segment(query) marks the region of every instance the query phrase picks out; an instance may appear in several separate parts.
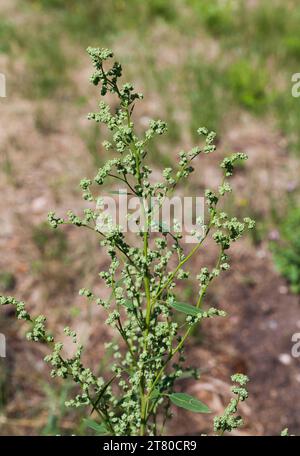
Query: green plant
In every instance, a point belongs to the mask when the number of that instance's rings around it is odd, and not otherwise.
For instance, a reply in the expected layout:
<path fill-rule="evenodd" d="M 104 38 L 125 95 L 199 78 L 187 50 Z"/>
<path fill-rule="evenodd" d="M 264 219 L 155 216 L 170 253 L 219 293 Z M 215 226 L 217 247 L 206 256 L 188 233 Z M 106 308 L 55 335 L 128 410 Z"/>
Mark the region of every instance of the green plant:
<path fill-rule="evenodd" d="M 46 396 L 46 402 L 48 410 L 47 422 L 42 429 L 41 432 L 42 435 L 58 435 L 66 432 L 65 425 L 66 420 L 71 421 L 70 414 L 70 409 L 66 407 L 66 401 L 70 392 L 74 389 L 74 385 L 72 381 L 65 381 L 60 387 L 57 385 L 54 386 L 45 384 L 44 389 Z M 74 426 L 69 430 L 74 432 Z M 80 432 L 80 429 L 76 429 L 76 433 Z"/>
<path fill-rule="evenodd" d="M 186 96 L 190 103 L 192 115 L 190 123 L 192 134 L 196 138 L 198 126 L 205 123 L 208 129 L 215 130 L 218 128 L 224 113 L 223 111 L 228 97 L 224 89 L 223 76 L 218 70 L 216 65 L 211 64 L 201 60 L 202 61 L 192 61 L 189 67 L 190 80 L 188 85 L 186 85 Z"/>
<path fill-rule="evenodd" d="M 1 19 L 0 22 L 0 54 L 5 53 L 9 53 L 11 50 L 12 42 L 16 35 L 15 28 L 11 23 L 5 20 Z"/>
<path fill-rule="evenodd" d="M 73 380 L 81 389 L 81 393 L 67 402 L 69 406 L 92 406 L 92 412 L 98 414 L 100 422 L 88 419 L 87 423 L 99 434 L 104 433 L 115 435 L 155 435 L 160 433 L 170 415 L 171 404 L 199 413 L 210 413 L 209 408 L 199 400 L 174 389 L 174 383 L 190 370 L 185 366 L 184 347 L 193 330 L 206 319 L 225 316 L 224 310 L 213 308 L 203 308 L 203 302 L 208 288 L 212 281 L 229 268 L 228 248 L 248 229 L 254 227 L 254 222 L 246 217 L 241 222 L 231 217 L 219 208 L 219 200 L 231 190 L 228 180 L 233 173 L 235 162 L 247 158 L 245 154 L 237 153 L 225 158 L 220 165 L 223 172 L 222 182 L 216 191 L 206 190 L 205 195 L 208 211 L 208 219 L 205 224 L 199 219 L 198 241 L 187 253 L 183 241 L 183 235 L 176 222 L 173 229 L 167 229 L 159 224 L 157 232 L 153 233 L 154 209 L 150 204 L 150 199 L 156 195 L 160 208 L 178 185 L 188 178 L 193 171 L 192 165 L 200 155 L 213 153 L 216 148 L 214 144 L 215 134 L 202 127 L 197 130 L 204 143 L 202 147 L 198 146 L 187 152 L 181 152 L 178 163 L 172 168 L 164 168 L 160 182 L 152 182 L 150 169 L 147 163 L 151 139 L 166 132 L 166 124 L 160 120 L 151 120 L 147 131 L 140 137 L 136 135 L 132 114 L 138 100 L 142 99 L 142 95 L 135 92 L 131 83 L 119 84 L 123 69 L 118 62 L 108 66 L 113 53 L 108 49 L 87 48 L 95 69 L 90 81 L 96 86 L 100 86 L 101 96 L 108 94 L 118 97 L 118 108 L 112 112 L 109 105 L 101 101 L 98 112 L 89 114 L 89 118 L 107 126 L 110 136 L 104 143 L 105 149 L 116 151 L 116 156 L 99 169 L 94 181 L 86 178 L 80 182 L 84 199 L 90 204 L 81 217 L 70 211 L 66 220 L 50 211 L 48 219 L 54 229 L 63 224 L 70 224 L 92 230 L 101 240 L 101 246 L 106 249 L 111 261 L 109 267 L 99 275 L 111 291 L 110 299 L 102 299 L 86 288 L 80 290 L 80 294 L 103 308 L 107 315 L 106 324 L 114 328 L 120 338 L 120 345 L 110 341 L 105 347 L 113 352 L 112 374 L 105 372 L 105 379 L 94 374 L 82 361 L 83 348 L 78 342 L 76 333 L 66 326 L 65 331 L 77 347 L 75 355 L 69 358 L 63 357 L 63 343 L 56 342 L 45 326 L 46 318 L 42 315 L 34 318 L 29 315 L 23 302 L 7 296 L 0 296 L 0 305 L 14 304 L 18 318 L 28 321 L 32 326 L 28 336 L 29 340 L 46 342 L 53 350 L 45 359 L 52 367 L 51 376 Z M 138 198 L 144 212 L 138 223 L 138 234 L 124 233 L 119 226 L 107 220 L 105 233 L 102 228 L 104 216 L 100 209 L 103 202 L 98 194 L 98 187 L 111 180 L 121 183 L 128 188 L 128 193 Z M 219 249 L 214 269 L 203 267 L 197 277 L 199 290 L 193 304 L 178 301 L 177 282 L 187 280 L 193 272 L 186 269 L 188 262 L 198 253 L 208 237 L 212 239 Z M 185 317 L 180 326 L 174 317 L 177 312 Z M 237 407 L 231 407 L 227 414 L 227 422 L 233 423 L 229 419 Z M 238 375 L 235 379 L 243 386 L 245 380 Z M 91 208 L 92 203 L 96 205 L 96 209 Z"/>
<path fill-rule="evenodd" d="M 266 106 L 267 100 L 266 88 L 268 79 L 267 76 L 260 66 L 254 66 L 245 59 L 241 59 L 231 65 L 228 71 L 228 83 L 233 95 L 241 105 L 247 108 L 258 112 Z"/>
<path fill-rule="evenodd" d="M 124 28 L 128 29 L 137 27 L 143 30 L 146 24 L 159 18 L 170 22 L 174 21 L 179 13 L 173 4 L 169 4 L 162 0 L 150 0 L 147 2 L 142 2 L 138 0 L 131 0 L 130 4 L 124 0 L 107 0 L 105 3 L 98 0 L 90 0 L 88 5 L 79 0 L 32 0 L 24 2 L 28 8 L 28 5 L 45 10 L 53 16 L 61 28 L 71 34 L 75 39 L 86 42 L 93 40 L 98 39 L 104 35 L 109 38 L 118 33 L 120 29 Z M 134 10 L 137 14 L 131 14 Z"/>
<path fill-rule="evenodd" d="M 289 434 L 289 430 L 290 429 L 286 428 L 282 430 L 280 435 L 284 437 L 287 436 L 294 436 L 293 434 Z"/>
<path fill-rule="evenodd" d="M 290 284 L 291 291 L 294 293 L 300 293 L 300 246 L 299 231 L 298 233 L 300 222 L 300 209 L 292 207 L 288 212 L 284 219 L 282 220 L 280 228 L 280 240 L 277 242 L 272 242 L 271 246 L 273 253 L 275 263 L 280 273 L 287 279 Z"/>
<path fill-rule="evenodd" d="M 242 374 L 236 374 L 231 377 L 232 382 L 236 384 L 231 388 L 232 393 L 237 397 L 232 398 L 229 404 L 226 408 L 222 416 L 214 418 L 214 430 L 222 435 L 227 431 L 229 432 L 243 425 L 243 421 L 241 416 L 237 415 L 238 407 L 239 403 L 245 401 L 248 397 L 248 392 L 246 386 L 249 380 L 248 377 Z"/>
<path fill-rule="evenodd" d="M 236 24 L 235 19 L 236 9 L 236 5 L 233 1 L 222 2 L 217 0 L 213 0 L 209 2 L 196 0 L 187 0 L 187 4 L 191 6 L 199 16 L 200 19 L 208 30 L 216 37 L 228 34 L 234 32 Z"/>
<path fill-rule="evenodd" d="M 71 83 L 68 78 L 66 70 L 66 63 L 67 57 L 63 51 L 63 47 L 59 39 L 59 35 L 55 29 L 50 32 L 48 30 L 46 34 L 40 33 L 38 41 L 30 33 L 26 33 L 25 39 L 26 47 L 26 52 L 25 54 L 28 68 L 27 73 L 28 80 L 26 89 L 28 94 L 36 98 L 44 97 L 48 97 L 56 93 L 58 89 Z"/>

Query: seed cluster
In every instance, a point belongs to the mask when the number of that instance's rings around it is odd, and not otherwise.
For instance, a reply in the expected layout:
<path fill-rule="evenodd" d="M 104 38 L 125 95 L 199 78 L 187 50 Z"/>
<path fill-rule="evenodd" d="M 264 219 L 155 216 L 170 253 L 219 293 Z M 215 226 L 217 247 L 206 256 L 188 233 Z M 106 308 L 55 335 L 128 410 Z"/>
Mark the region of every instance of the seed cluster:
<path fill-rule="evenodd" d="M 97 111 L 89 114 L 88 118 L 106 126 L 109 136 L 102 146 L 116 154 L 99 169 L 94 179 L 84 178 L 80 183 L 84 200 L 94 204 L 95 209 L 87 208 L 81 216 L 71 211 L 63 218 L 50 211 L 48 218 L 50 225 L 55 229 L 62 224 L 69 224 L 93 230 L 111 260 L 106 270 L 100 272 L 99 277 L 111 291 L 110 299 L 103 299 L 87 288 L 80 289 L 80 295 L 101 307 L 106 314 L 106 323 L 119 333 L 120 343 L 108 342 L 105 347 L 112 358 L 111 373 L 104 373 L 105 379 L 94 374 L 82 361 L 83 347 L 78 343 L 76 333 L 69 328 L 65 328 L 65 332 L 76 346 L 75 355 L 69 358 L 63 357 L 63 344 L 55 341 L 46 329 L 44 315 L 33 318 L 28 314 L 23 303 L 11 297 L 0 297 L 0 305 L 11 304 L 15 306 L 18 318 L 28 321 L 32 327 L 28 335 L 29 340 L 47 342 L 53 351 L 44 360 L 51 365 L 53 377 L 70 378 L 82 389 L 80 393 L 66 403 L 70 406 L 90 405 L 103 425 L 103 431 L 114 435 L 154 435 L 159 434 L 167 419 L 171 417 L 170 406 L 175 382 L 183 376 L 190 375 L 197 379 L 199 372 L 186 366 L 184 352 L 185 344 L 192 331 L 207 318 L 222 317 L 226 315 L 222 309 L 212 308 L 203 308 L 204 297 L 211 282 L 230 267 L 228 249 L 247 230 L 255 225 L 248 217 L 241 221 L 218 208 L 220 199 L 232 189 L 227 179 L 232 175 L 236 162 L 247 158 L 245 154 L 238 153 L 224 159 L 220 165 L 224 178 L 216 192 L 208 188 L 205 193 L 208 216 L 208 221 L 199 220 L 198 243 L 187 253 L 180 226 L 175 222 L 172 230 L 159 225 L 157 234 L 150 234 L 154 223 L 154 213 L 149 203 L 150 197 L 156 197 L 161 205 L 180 183 L 188 178 L 197 165 L 198 156 L 215 152 L 215 133 L 203 128 L 197 129 L 202 146 L 198 145 L 187 152 L 181 151 L 175 165 L 162 170 L 161 181 L 153 182 L 151 176 L 152 170 L 147 161 L 152 139 L 165 133 L 167 129 L 166 123 L 160 120 L 150 120 L 148 129 L 141 135 L 137 135 L 132 117 L 137 102 L 144 97 L 129 83 L 119 84 L 123 71 L 119 62 L 109 63 L 114 54 L 109 49 L 87 48 L 95 70 L 90 81 L 99 88 L 101 96 L 114 95 L 118 100 L 118 107 L 113 109 L 102 100 Z M 105 234 L 100 229 L 103 185 L 113 180 L 120 181 L 127 187 L 129 194 L 139 197 L 142 202 L 145 217 L 144 226 L 140 225 L 134 241 L 110 220 L 102 220 L 106 225 Z M 195 301 L 191 303 L 180 303 L 177 284 L 192 278 L 192 272 L 186 266 L 190 259 L 197 254 L 208 237 L 212 238 L 219 249 L 214 268 L 203 267 L 195 277 L 198 287 Z M 238 385 L 232 390 L 237 396 L 226 409 L 223 416 L 215 419 L 215 431 L 229 431 L 241 425 L 241 420 L 235 417 L 239 401 L 246 399 L 246 377 L 238 374 L 232 378 Z"/>

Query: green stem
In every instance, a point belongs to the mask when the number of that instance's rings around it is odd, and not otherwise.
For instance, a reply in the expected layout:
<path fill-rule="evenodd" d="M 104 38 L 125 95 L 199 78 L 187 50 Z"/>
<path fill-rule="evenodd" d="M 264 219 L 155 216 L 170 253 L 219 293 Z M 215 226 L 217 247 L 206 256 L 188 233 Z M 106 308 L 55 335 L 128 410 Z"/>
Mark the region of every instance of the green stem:
<path fill-rule="evenodd" d="M 144 338 L 143 349 L 147 349 L 147 337 L 149 333 L 150 324 L 151 318 L 151 303 L 150 284 L 148 268 L 146 268 L 143 279 L 144 283 L 146 298 L 146 314 Z M 141 414 L 141 421 L 140 436 L 145 434 L 146 421 L 148 405 L 147 395 L 145 392 L 145 383 L 144 372 L 140 382 L 140 392 Z M 139 186 L 140 188 L 142 185 L 142 181 L 140 167 L 140 155 L 138 150 L 133 140 L 131 143 L 131 150 L 135 158 L 136 168 L 136 173 Z M 149 235 L 148 230 L 148 224 L 147 211 L 146 211 L 144 199 L 143 200 L 143 208 L 145 221 L 147 222 L 146 229 L 143 236 L 143 254 L 145 259 L 147 259 L 148 251 L 148 239 Z M 129 127 L 131 124 L 130 117 L 130 113 L 127 108 L 127 122 Z"/>
<path fill-rule="evenodd" d="M 175 348 L 171 351 L 163 365 L 159 371 L 153 383 L 152 384 L 147 396 L 149 397 L 163 374 L 167 365 L 176 354 L 183 346 L 186 340 L 190 334 L 191 332 L 197 324 L 197 322 L 196 322 L 187 329 L 184 335 L 181 340 Z M 196 304 L 196 308 L 200 309 L 207 289 L 208 287 L 208 283 L 206 286 L 202 288 L 201 293 L 200 293 Z M 217 269 L 220 265 L 221 259 L 224 252 L 225 251 L 221 248 L 216 265 Z"/>
<path fill-rule="evenodd" d="M 203 238 L 190 252 L 182 261 L 180 261 L 176 268 L 173 272 L 169 278 L 158 291 L 155 296 L 155 300 L 156 300 L 160 297 L 162 293 L 171 283 L 175 277 L 177 273 L 192 256 L 196 253 L 203 243 L 209 233 L 211 227 L 211 223 L 207 229 L 205 234 Z"/>

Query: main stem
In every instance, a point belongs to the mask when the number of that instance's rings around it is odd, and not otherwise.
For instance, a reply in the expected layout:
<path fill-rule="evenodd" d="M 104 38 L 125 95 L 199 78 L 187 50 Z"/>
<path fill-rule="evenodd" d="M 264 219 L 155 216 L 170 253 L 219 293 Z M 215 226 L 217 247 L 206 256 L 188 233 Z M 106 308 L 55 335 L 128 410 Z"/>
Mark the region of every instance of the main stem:
<path fill-rule="evenodd" d="M 143 279 L 145 291 L 146 299 L 146 310 L 145 325 L 143 346 L 143 350 L 147 350 L 147 339 L 149 332 L 150 328 L 151 314 L 151 304 L 150 281 L 148 267 L 146 266 Z M 141 378 L 140 387 L 141 418 L 141 422 L 140 435 L 144 435 L 146 430 L 146 426 L 148 407 L 148 396 L 145 390 L 145 379 L 143 374 Z M 144 228 L 143 241 L 143 255 L 145 259 L 145 264 L 147 259 L 148 253 L 149 236 L 148 225 L 148 213 L 144 199 L 143 200 L 143 207 L 145 224 Z M 142 187 L 141 170 L 140 171 L 141 158 L 138 150 L 133 140 L 131 149 L 133 154 L 135 158 L 136 166 L 136 172 L 138 183 L 140 188 Z M 127 108 L 127 121 L 129 127 L 131 123 L 129 110 Z"/>

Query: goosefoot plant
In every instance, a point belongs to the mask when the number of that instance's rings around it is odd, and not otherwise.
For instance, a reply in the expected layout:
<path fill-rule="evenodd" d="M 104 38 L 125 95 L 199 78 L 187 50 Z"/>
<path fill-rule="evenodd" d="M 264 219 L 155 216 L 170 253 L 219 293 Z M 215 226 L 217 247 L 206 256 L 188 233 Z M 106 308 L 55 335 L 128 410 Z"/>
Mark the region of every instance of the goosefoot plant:
<path fill-rule="evenodd" d="M 224 310 L 213 308 L 203 308 L 203 303 L 208 287 L 221 272 L 229 269 L 228 249 L 254 222 L 247 217 L 241 222 L 218 209 L 219 199 L 232 190 L 227 179 L 233 174 L 234 162 L 248 158 L 242 153 L 236 153 L 222 160 L 223 179 L 217 191 L 206 190 L 205 195 L 208 211 L 208 221 L 199 228 L 199 241 L 189 248 L 182 243 L 183 234 L 175 227 L 169 231 L 160 226 L 157 233 L 152 233 L 153 212 L 148 200 L 155 195 L 161 204 L 193 171 L 192 163 L 202 154 L 209 154 L 215 151 L 215 133 L 203 128 L 197 129 L 204 145 L 180 153 L 178 165 L 163 170 L 161 182 L 151 182 L 151 169 L 147 161 L 151 138 L 164 133 L 167 127 L 162 120 L 151 120 L 148 128 L 141 137 L 137 135 L 132 116 L 137 101 L 142 99 L 142 95 L 135 92 L 132 84 L 118 84 L 122 74 L 122 66 L 116 62 L 109 66 L 113 53 L 108 49 L 87 48 L 95 69 L 90 81 L 96 86 L 100 86 L 102 96 L 113 94 L 119 101 L 118 107 L 112 112 L 109 105 L 101 101 L 97 112 L 89 114 L 88 118 L 106 125 L 110 133 L 109 140 L 104 142 L 105 148 L 116 152 L 116 157 L 108 161 L 99 169 L 94 181 L 85 178 L 80 182 L 84 200 L 95 204 L 95 209 L 87 208 L 81 217 L 70 211 L 65 220 L 51 211 L 48 217 L 50 224 L 54 229 L 63 224 L 70 224 L 92 230 L 101 238 L 100 245 L 106 249 L 110 260 L 110 267 L 100 273 L 100 277 L 111 290 L 111 296 L 106 300 L 96 296 L 91 289 L 82 289 L 79 293 L 107 312 L 106 324 L 114 328 L 120 336 L 120 345 L 110 342 L 106 346 L 112 353 L 111 374 L 107 373 L 105 379 L 94 374 L 90 368 L 84 366 L 82 360 L 83 346 L 79 344 L 76 334 L 69 327 L 65 328 L 66 335 L 71 337 L 76 347 L 74 356 L 66 358 L 63 353 L 63 344 L 56 341 L 46 328 L 46 318 L 42 315 L 33 318 L 28 313 L 23 302 L 11 297 L 1 296 L 1 305 L 15 305 L 17 317 L 30 323 L 32 327 L 27 336 L 29 340 L 47 342 L 53 351 L 44 360 L 52 366 L 51 376 L 72 379 L 80 388 L 79 394 L 68 402 L 69 407 L 90 406 L 94 416 L 98 414 L 98 419 L 87 419 L 87 424 L 99 434 L 122 435 L 156 435 L 162 433 L 165 424 L 171 416 L 171 404 L 198 413 L 210 413 L 209 408 L 199 400 L 184 393 L 174 392 L 174 385 L 177 379 L 192 372 L 185 365 L 184 349 L 189 336 L 204 319 L 225 316 Z M 119 226 L 108 223 L 105 233 L 101 231 L 99 222 L 101 202 L 96 189 L 110 179 L 121 181 L 128 189 L 128 193 L 139 198 L 144 210 L 145 225 L 134 237 L 123 232 Z M 199 253 L 204 243 L 210 236 L 217 245 L 218 251 L 215 266 L 211 269 L 203 267 L 195 278 L 198 282 L 198 291 L 194 303 L 183 303 L 178 300 L 177 283 L 189 277 L 191 273 L 186 267 L 188 262 Z M 239 396 L 232 401 L 222 417 L 215 418 L 215 431 L 222 433 L 240 426 L 242 421 L 236 414 L 239 401 L 248 397 L 244 386 L 248 379 L 240 373 L 232 378 L 237 385 L 232 391 Z M 193 376 L 198 379 L 198 373 L 192 369 Z M 183 316 L 180 325 L 177 313 Z"/>

